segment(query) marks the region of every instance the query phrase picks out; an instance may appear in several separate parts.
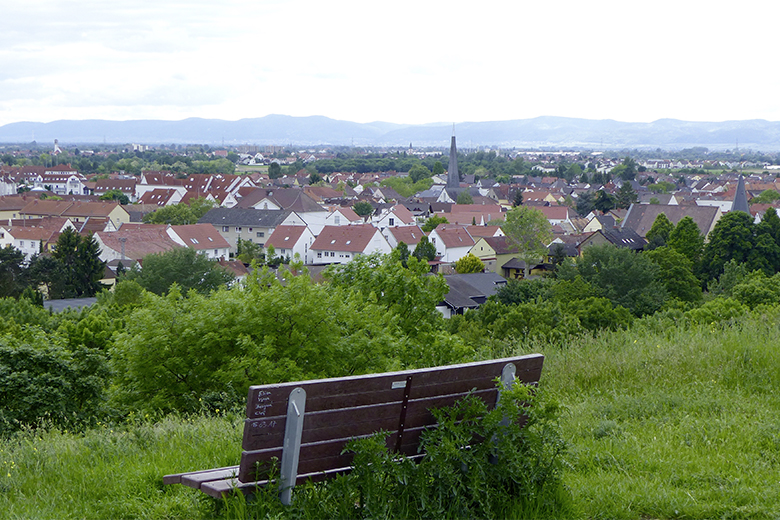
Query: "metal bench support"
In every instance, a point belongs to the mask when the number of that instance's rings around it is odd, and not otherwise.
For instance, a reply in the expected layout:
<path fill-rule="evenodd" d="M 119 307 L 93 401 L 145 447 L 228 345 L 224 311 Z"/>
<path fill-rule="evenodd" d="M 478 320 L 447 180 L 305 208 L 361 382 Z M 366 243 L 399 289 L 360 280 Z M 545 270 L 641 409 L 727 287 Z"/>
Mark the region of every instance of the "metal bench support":
<path fill-rule="evenodd" d="M 306 400 L 306 393 L 303 388 L 297 387 L 291 391 L 288 402 L 287 416 L 280 473 L 281 501 L 284 505 L 290 505 L 292 489 L 295 485 L 297 477 L 298 465 L 302 434 Z"/>

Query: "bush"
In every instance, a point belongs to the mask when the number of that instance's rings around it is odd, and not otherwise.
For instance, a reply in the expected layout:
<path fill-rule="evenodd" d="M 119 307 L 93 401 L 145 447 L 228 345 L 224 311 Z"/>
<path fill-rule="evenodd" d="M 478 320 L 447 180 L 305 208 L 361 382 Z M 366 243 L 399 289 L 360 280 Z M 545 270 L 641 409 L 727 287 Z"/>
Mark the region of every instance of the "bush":
<path fill-rule="evenodd" d="M 369 438 L 352 441 L 347 449 L 355 452 L 353 471 L 332 481 L 296 489 L 291 508 L 284 510 L 277 507 L 278 499 L 274 494 L 262 492 L 251 506 L 269 516 L 324 518 L 504 518 L 551 517 L 567 508 L 568 501 L 560 476 L 565 445 L 560 436 L 557 421 L 559 409 L 555 403 L 545 402 L 529 387 L 517 385 L 510 390 L 502 391 L 498 406 L 490 412 L 482 400 L 471 394 L 451 407 L 431 410 L 439 424 L 438 428 L 424 431 L 421 442 L 425 455 L 418 464 L 386 449 L 386 431 Z"/>

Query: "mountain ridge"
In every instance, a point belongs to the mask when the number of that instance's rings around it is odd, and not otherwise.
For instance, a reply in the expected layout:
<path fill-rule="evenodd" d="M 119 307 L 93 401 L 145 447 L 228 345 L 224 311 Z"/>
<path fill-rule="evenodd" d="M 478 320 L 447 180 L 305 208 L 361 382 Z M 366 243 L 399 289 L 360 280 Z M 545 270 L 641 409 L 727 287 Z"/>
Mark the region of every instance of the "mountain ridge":
<path fill-rule="evenodd" d="M 146 119 L 121 121 L 95 119 L 83 120 L 60 120 L 47 123 L 31 122 L 17 122 L 0 126 L 0 143 L 17 144 L 58 141 L 63 144 L 104 143 L 116 144 L 137 143 L 141 144 L 278 145 L 310 146 L 314 145 L 398 147 L 412 145 L 418 147 L 448 147 L 453 123 L 401 124 L 379 121 L 359 123 L 320 116 L 297 117 L 278 114 L 271 114 L 260 118 L 245 118 L 234 121 L 193 117 L 176 121 Z M 477 122 L 461 122 L 454 125 L 460 147 L 545 148 L 620 149 L 632 148 L 647 149 L 678 149 L 700 146 L 716 149 L 748 148 L 767 151 L 780 150 L 780 123 L 759 119 L 716 122 L 697 122 L 666 118 L 646 123 L 623 122 L 612 119 L 586 119 L 555 116 L 541 116 L 536 118 Z"/>

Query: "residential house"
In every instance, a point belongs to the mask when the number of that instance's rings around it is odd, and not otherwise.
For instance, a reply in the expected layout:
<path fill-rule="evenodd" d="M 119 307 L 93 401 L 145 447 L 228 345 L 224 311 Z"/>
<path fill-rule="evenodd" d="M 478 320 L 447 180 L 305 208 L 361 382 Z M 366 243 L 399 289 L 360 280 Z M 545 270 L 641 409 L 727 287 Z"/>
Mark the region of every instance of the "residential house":
<path fill-rule="evenodd" d="M 467 254 L 474 245 L 475 241 L 465 228 L 459 227 L 446 227 L 440 226 L 429 233 L 429 239 L 436 248 L 437 254 L 442 262 L 449 263 L 453 263 Z"/>
<path fill-rule="evenodd" d="M 184 225 L 174 225 L 166 227 L 166 231 L 173 241 L 180 245 L 193 249 L 204 255 L 210 259 L 228 259 L 230 247 L 228 243 L 212 225 L 204 223 Z"/>
<path fill-rule="evenodd" d="M 379 229 L 371 225 L 338 226 L 324 226 L 309 250 L 314 254 L 313 263 L 320 264 L 346 263 L 352 260 L 356 255 L 369 254 L 376 252 L 388 254 L 392 249 L 390 245 Z"/>
<path fill-rule="evenodd" d="M 125 224 L 114 232 L 98 232 L 93 235 L 101 250 L 100 259 L 105 262 L 110 262 L 114 260 L 121 260 L 126 267 L 130 265 L 129 261 L 138 261 L 151 254 L 159 254 L 182 246 L 175 242 L 167 232 L 167 225 L 163 224 L 158 225 L 142 224 Z"/>
<path fill-rule="evenodd" d="M 511 267 L 505 270 L 503 266 L 519 255 L 519 248 L 514 244 L 505 236 L 497 237 L 479 237 L 476 242 L 469 252 L 481 260 L 485 266 L 487 271 L 495 273 L 507 278 L 512 277 Z"/>
<path fill-rule="evenodd" d="M 137 179 L 133 177 L 131 178 L 99 179 L 95 185 L 94 194 L 100 196 L 101 196 L 110 191 L 116 190 L 127 196 L 129 200 L 133 203 L 137 201 L 136 194 L 136 189 Z"/>
<path fill-rule="evenodd" d="M 473 273 L 471 274 L 460 274 L 443 276 L 449 289 L 443 300 L 436 308 L 446 319 L 458 314 L 462 314 L 468 310 L 476 309 L 508 282 L 506 279 L 494 273 Z"/>
<path fill-rule="evenodd" d="M 264 247 L 268 238 L 276 227 L 283 225 L 305 226 L 306 224 L 297 213 L 291 211 L 273 210 L 246 209 L 238 207 L 228 208 L 220 207 L 209 210 L 197 223 L 212 224 L 222 236 L 230 245 L 230 253 L 235 254 L 238 239 L 247 240 Z"/>
<path fill-rule="evenodd" d="M 20 217 L 24 219 L 50 217 L 63 217 L 71 219 L 74 223 L 83 222 L 91 217 L 106 218 L 110 220 L 116 228 L 130 221 L 130 216 L 126 209 L 119 202 L 113 201 L 87 202 L 68 200 L 43 200 L 33 199 L 20 210 Z"/>
<path fill-rule="evenodd" d="M 374 216 L 372 220 L 372 224 L 380 229 L 404 226 L 416 226 L 416 221 L 412 212 L 403 205 L 397 204 L 393 206 L 382 210 L 379 215 Z"/>
<path fill-rule="evenodd" d="M 416 247 L 420 240 L 425 234 L 418 225 L 411 226 L 389 227 L 382 230 L 383 234 L 392 248 L 396 248 L 401 241 L 406 244 L 411 252 Z"/>
<path fill-rule="evenodd" d="M 621 229 L 630 229 L 636 232 L 639 236 L 644 237 L 651 228 L 655 220 L 660 213 L 664 213 L 671 223 L 675 225 L 686 216 L 690 216 L 698 226 L 701 233 L 706 237 L 711 232 L 722 215 L 721 210 L 717 207 L 684 205 L 678 206 L 644 205 L 632 204 L 621 225 Z"/>
<path fill-rule="evenodd" d="M 313 255 L 311 250 L 315 237 L 308 227 L 300 225 L 296 226 L 282 225 L 275 228 L 268 239 L 265 244 L 266 249 L 273 245 L 276 256 L 284 258 L 288 257 L 292 259 L 297 255 L 304 264 L 310 264 L 313 260 Z"/>

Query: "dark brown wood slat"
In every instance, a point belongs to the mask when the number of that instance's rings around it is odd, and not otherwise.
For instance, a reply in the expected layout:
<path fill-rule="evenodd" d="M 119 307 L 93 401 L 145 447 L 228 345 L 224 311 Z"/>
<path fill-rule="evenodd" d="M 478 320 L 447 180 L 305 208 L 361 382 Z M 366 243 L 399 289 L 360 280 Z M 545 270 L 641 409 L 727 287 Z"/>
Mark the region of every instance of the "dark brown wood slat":
<path fill-rule="evenodd" d="M 182 478 L 186 476 L 213 472 L 215 471 L 228 470 L 232 469 L 237 471 L 239 467 L 238 465 L 233 466 L 203 470 L 166 475 L 163 478 L 163 485 L 174 484 L 179 484 L 182 482 Z"/>
<path fill-rule="evenodd" d="M 302 439 L 302 444 L 316 442 L 332 438 L 338 438 L 371 434 L 383 430 L 393 431 L 397 429 L 402 403 L 398 402 L 350 409 L 327 410 L 305 414 Z M 282 446 L 286 421 L 286 416 L 265 420 L 246 420 L 242 448 L 247 451 L 254 451 Z M 406 414 L 408 427 L 421 426 L 433 422 L 433 417 L 428 410 L 452 405 L 468 393 L 431 397 L 409 401 Z M 492 388 L 473 393 L 492 408 L 497 396 L 497 389 Z M 266 421 L 274 423 L 273 427 L 265 426 Z"/>
<path fill-rule="evenodd" d="M 500 376 L 502 367 L 512 361 L 518 368 L 518 375 L 521 380 L 525 379 L 522 374 L 542 370 L 543 356 L 535 354 L 526 356 L 424 369 L 319 380 L 285 383 L 275 385 L 253 386 L 249 389 L 247 405 L 247 418 L 256 418 L 277 416 L 286 414 L 286 405 L 290 390 L 300 386 L 307 391 L 307 410 L 317 411 L 330 404 L 340 407 L 364 405 L 391 400 L 400 400 L 403 395 L 403 387 L 395 388 L 401 397 L 393 399 L 393 383 L 402 383 L 408 375 L 413 374 L 412 391 L 430 384 L 439 384 L 462 380 L 472 380 L 484 382 L 486 373 L 490 375 L 487 380 Z M 338 399 L 342 399 L 346 405 L 339 405 Z M 321 396 L 328 396 L 321 404 Z M 392 395 L 380 395 L 383 391 Z M 334 404 L 332 397 L 337 398 Z"/>
<path fill-rule="evenodd" d="M 182 484 L 199 490 L 203 483 L 208 482 L 233 478 L 237 477 L 238 471 L 238 466 L 203 472 L 193 473 L 183 476 L 180 483 Z"/>

